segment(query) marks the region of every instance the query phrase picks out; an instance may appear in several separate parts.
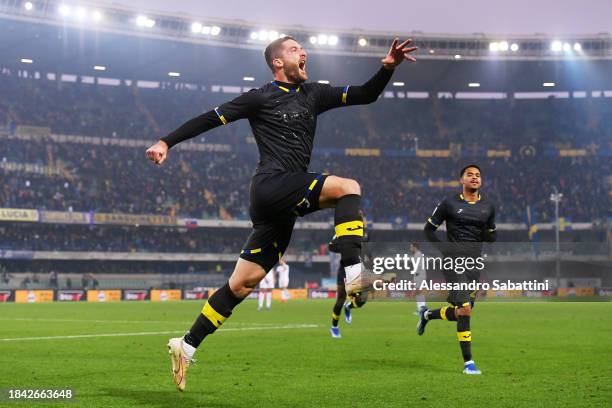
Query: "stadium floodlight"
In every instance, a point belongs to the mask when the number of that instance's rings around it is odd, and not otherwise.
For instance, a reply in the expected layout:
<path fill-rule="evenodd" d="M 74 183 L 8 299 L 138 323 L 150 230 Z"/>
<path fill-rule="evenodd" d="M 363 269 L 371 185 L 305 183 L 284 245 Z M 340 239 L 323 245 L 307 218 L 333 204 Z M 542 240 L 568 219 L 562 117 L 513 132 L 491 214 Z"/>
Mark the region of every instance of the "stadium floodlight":
<path fill-rule="evenodd" d="M 555 82 L 545 82 L 541 85 L 544 87 L 553 87 L 555 86 Z"/>
<path fill-rule="evenodd" d="M 106 67 L 101 65 L 94 65 L 94 70 L 99 71 L 105 71 L 106 69 Z"/>
<path fill-rule="evenodd" d="M 24 7 L 27 11 L 31 11 L 33 9 L 33 5 L 31 1 L 30 3 L 29 1 L 24 3 Z"/>
<path fill-rule="evenodd" d="M 582 49 L 582 47 L 580 43 L 576 42 L 573 45 L 574 52 L 575 51 L 581 51 Z"/>
<path fill-rule="evenodd" d="M 435 50 L 433 49 L 429 49 L 429 53 L 432 54 L 436 53 L 435 52 Z"/>
<path fill-rule="evenodd" d="M 250 76 L 244 76 L 243 79 L 244 81 L 251 82 L 255 80 L 255 78 Z"/>
<path fill-rule="evenodd" d="M 468 87 L 475 88 L 476 88 L 480 87 L 480 83 L 476 82 L 470 82 L 469 84 L 468 82 Z"/>
<path fill-rule="evenodd" d="M 258 34 L 259 38 L 259 40 L 264 41 L 266 41 L 268 38 L 268 31 L 264 30 L 260 30 Z"/>
<path fill-rule="evenodd" d="M 69 6 L 65 4 L 61 4 L 58 9 L 59 14 L 64 17 L 70 16 L 71 10 Z"/>
<path fill-rule="evenodd" d="M 220 34 L 221 30 L 222 29 L 218 26 L 212 26 L 210 32 L 210 34 L 214 36 L 218 36 Z"/>
<path fill-rule="evenodd" d="M 495 52 L 499 51 L 499 43 L 497 42 L 491 42 L 489 45 L 489 50 L 493 52 Z"/>
<path fill-rule="evenodd" d="M 323 84 L 328 84 L 331 82 L 327 80 L 319 80 L 316 82 Z"/>
<path fill-rule="evenodd" d="M 561 41 L 556 40 L 551 43 L 551 50 L 557 52 L 561 51 L 563 46 L 561 42 Z"/>
<path fill-rule="evenodd" d="M 566 42 L 566 43 L 563 44 L 563 51 L 568 52 L 572 49 L 571 48 L 570 44 Z"/>
<path fill-rule="evenodd" d="M 23 58 L 20 60 L 22 63 L 31 64 L 33 63 L 33 60 L 28 58 Z"/>
<path fill-rule="evenodd" d="M 519 45 L 516 43 L 512 43 L 510 46 L 510 50 L 514 52 L 518 51 L 519 49 Z"/>
<path fill-rule="evenodd" d="M 203 26 L 201 29 L 201 33 L 205 35 L 207 35 L 211 34 L 212 30 L 212 27 L 210 26 Z"/>
<path fill-rule="evenodd" d="M 103 15 L 101 11 L 97 10 L 94 10 L 92 13 L 92 18 L 94 22 L 98 22 L 102 20 L 103 19 Z"/>
<path fill-rule="evenodd" d="M 397 87 L 401 87 L 405 85 L 405 83 L 400 81 L 396 81 L 398 82 L 393 82 L 393 84 L 392 85 Z"/>
<path fill-rule="evenodd" d="M 193 24 L 192 22 L 191 29 L 192 33 L 201 33 L 202 31 L 202 24 L 198 22 L 194 22 Z"/>
<path fill-rule="evenodd" d="M 309 40 L 311 44 L 317 44 L 318 41 L 316 36 L 310 36 Z"/>
<path fill-rule="evenodd" d="M 364 38 L 360 38 L 358 41 L 359 46 L 364 47 L 367 45 L 367 40 Z"/>
<path fill-rule="evenodd" d="M 279 35 L 277 31 L 269 31 L 268 34 L 269 39 L 271 40 L 275 40 L 279 38 Z"/>
<path fill-rule="evenodd" d="M 170 71 L 172 72 L 168 72 L 168 76 L 173 77 L 180 77 L 181 74 L 178 72 L 174 72 Z"/>
<path fill-rule="evenodd" d="M 78 20 L 84 20 L 87 16 L 87 11 L 85 8 L 79 7 L 76 11 L 75 15 Z"/>
<path fill-rule="evenodd" d="M 503 41 L 499 42 L 499 50 L 502 51 L 508 51 L 509 47 L 509 45 L 507 41 Z"/>
<path fill-rule="evenodd" d="M 259 36 L 258 32 L 251 32 L 250 36 L 251 40 L 256 40 L 260 37 Z"/>
<path fill-rule="evenodd" d="M 322 45 L 326 45 L 328 42 L 328 36 L 325 34 L 319 34 L 317 38 L 318 43 Z"/>
<path fill-rule="evenodd" d="M 457 54 L 453 56 L 455 57 L 453 58 L 457 59 L 461 59 L 463 57 L 459 54 Z"/>
<path fill-rule="evenodd" d="M 335 35 L 330 35 L 328 41 L 329 45 L 333 46 L 337 45 L 339 40 L 337 36 Z"/>
<path fill-rule="evenodd" d="M 151 28 L 156 24 L 155 20 L 149 19 L 147 16 L 141 15 L 136 18 L 136 22 L 137 26 L 142 27 Z"/>

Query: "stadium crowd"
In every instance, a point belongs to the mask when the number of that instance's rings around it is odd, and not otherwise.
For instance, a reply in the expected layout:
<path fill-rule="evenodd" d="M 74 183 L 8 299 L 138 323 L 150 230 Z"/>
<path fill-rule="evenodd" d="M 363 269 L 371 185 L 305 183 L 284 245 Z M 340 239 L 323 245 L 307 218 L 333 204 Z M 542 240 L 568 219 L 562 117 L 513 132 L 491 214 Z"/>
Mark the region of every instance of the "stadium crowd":
<path fill-rule="evenodd" d="M 310 169 L 356 179 L 362 184 L 365 212 L 376 221 L 391 221 L 400 218 L 412 222 L 423 222 L 441 198 L 457 190 L 449 181 L 456 181 L 458 169 L 468 162 L 481 164 L 484 180 L 483 194 L 487 194 L 497 206 L 497 222 L 524 222 L 527 205 L 535 210 L 539 221 L 551 221 L 552 207 L 549 198 L 553 185 L 563 192 L 562 214 L 574 221 L 590 221 L 606 218 L 610 213 L 610 162 L 606 156 L 563 157 L 545 154 L 550 148 L 609 148 L 612 107 L 603 99 L 469 101 L 431 98 L 426 100 L 384 99 L 373 105 L 346 109 L 334 117 L 322 115 L 319 122 L 319 133 Z M 196 140 L 231 145 L 229 152 L 205 152 L 190 150 L 172 150 L 165 166 L 155 167 L 145 159 L 144 148 L 94 145 L 83 143 L 56 143 L 43 137 L 32 140 L 5 139 L 0 157 L 0 207 L 119 213 L 176 215 L 203 218 L 248 219 L 249 179 L 256 165 L 257 155 L 246 121 L 216 129 Z M 5 122 L 10 133 L 18 125 L 49 126 L 53 133 L 154 140 L 193 116 L 233 96 L 221 93 L 168 89 L 144 89 L 127 86 L 115 87 L 18 78 L 0 74 L 0 126 Z M 407 151 L 415 147 L 417 137 L 419 149 L 448 149 L 451 143 L 465 147 L 461 156 L 431 157 L 348 156 L 334 148 L 381 148 Z M 487 157 L 481 149 L 512 149 L 512 157 Z M 312 215 L 311 220 L 328 220 L 333 214 L 328 211 Z M 24 164 L 39 165 L 39 169 L 17 167 Z"/>

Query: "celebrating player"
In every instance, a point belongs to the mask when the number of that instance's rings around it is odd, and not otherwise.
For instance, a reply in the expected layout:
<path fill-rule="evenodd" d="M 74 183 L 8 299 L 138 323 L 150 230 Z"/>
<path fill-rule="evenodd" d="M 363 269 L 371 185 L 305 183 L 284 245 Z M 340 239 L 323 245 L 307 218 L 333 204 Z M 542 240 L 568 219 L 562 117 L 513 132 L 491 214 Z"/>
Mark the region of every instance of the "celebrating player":
<path fill-rule="evenodd" d="M 359 214 L 361 191 L 359 184 L 352 179 L 307 172 L 312 151 L 318 115 L 337 107 L 372 103 L 377 99 L 389 81 L 395 68 L 405 60 L 416 61 L 412 54 L 417 47 L 409 47 L 411 39 L 401 43 L 395 38 L 388 53 L 381 61 L 382 65 L 372 78 L 360 86 L 335 87 L 318 83 L 307 83 L 307 53 L 293 37 L 285 36 L 270 43 L 264 53 L 266 61 L 273 74 L 274 80 L 260 88 L 252 90 L 189 121 L 148 149 L 146 153 L 149 159 L 159 165 L 167 159 L 168 150 L 178 143 L 192 138 L 204 132 L 240 119 L 248 119 L 259 150 L 260 160 L 250 187 L 250 216 L 253 223 L 253 230 L 242 250 L 235 268 L 228 282 L 210 297 L 187 334 L 182 338 L 171 339 L 168 344 L 172 362 L 175 384 L 180 391 L 184 391 L 187 369 L 196 349 L 208 334 L 212 334 L 231 314 L 233 309 L 254 289 L 257 284 L 278 261 L 288 246 L 296 218 L 324 208 L 335 208 L 334 224 L 343 267 L 346 275 L 346 288 L 349 293 L 362 291 L 360 249 L 363 227 Z"/>
<path fill-rule="evenodd" d="M 428 240 L 436 244 L 442 242 L 435 234 L 436 229 L 446 221 L 447 239 L 450 244 L 438 245 L 446 258 L 471 257 L 476 258 L 481 256 L 482 248 L 482 242 L 494 242 L 496 238 L 495 229 L 495 209 L 492 203 L 481 196 L 479 191 L 482 184 L 480 168 L 472 163 L 461 170 L 459 180 L 463 187 L 462 193 L 447 197 L 437 206 L 425 226 L 425 233 Z M 423 309 L 419 310 L 419 321 L 417 325 L 417 333 L 422 336 L 429 321 L 439 319 L 457 322 L 457 334 L 464 361 L 464 374 L 482 374 L 477 368 L 472 358 L 471 345 L 472 339 L 470 327 L 470 319 L 476 296 L 476 292 L 471 292 L 467 290 L 450 290 L 447 300 L 449 305 L 435 310 Z M 447 282 L 454 283 L 478 281 L 480 277 L 477 268 L 460 273 L 444 270 L 444 275 Z"/>

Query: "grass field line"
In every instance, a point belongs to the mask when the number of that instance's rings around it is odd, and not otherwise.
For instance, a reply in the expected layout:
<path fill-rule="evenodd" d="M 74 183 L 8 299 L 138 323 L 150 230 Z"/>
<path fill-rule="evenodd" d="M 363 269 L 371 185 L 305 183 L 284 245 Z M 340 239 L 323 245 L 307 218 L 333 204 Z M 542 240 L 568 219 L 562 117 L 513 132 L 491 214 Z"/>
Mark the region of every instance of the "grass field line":
<path fill-rule="evenodd" d="M 185 330 L 178 331 L 174 330 L 172 331 L 142 332 L 112 333 L 89 334 L 54 336 L 29 337 L 7 338 L 0 338 L 0 341 L 6 342 L 15 341 L 46 340 L 78 339 L 85 338 L 118 337 L 142 336 L 168 334 L 185 333 Z M 272 330 L 295 329 L 303 329 L 318 328 L 320 325 L 312 324 L 290 324 L 287 325 L 251 327 L 229 328 L 220 329 L 219 332 L 242 331 L 263 331 Z"/>
<path fill-rule="evenodd" d="M 174 324 L 193 324 L 193 320 L 189 321 L 154 320 L 125 320 L 93 319 L 73 319 L 51 318 L 0 318 L 0 321 L 35 321 L 46 322 L 44 321 L 53 322 L 75 322 L 84 323 L 88 322 L 93 323 L 125 323 L 129 324 L 136 323 L 151 323 Z M 275 323 L 232 323 L 232 325 L 265 326 L 272 326 L 277 324 Z"/>

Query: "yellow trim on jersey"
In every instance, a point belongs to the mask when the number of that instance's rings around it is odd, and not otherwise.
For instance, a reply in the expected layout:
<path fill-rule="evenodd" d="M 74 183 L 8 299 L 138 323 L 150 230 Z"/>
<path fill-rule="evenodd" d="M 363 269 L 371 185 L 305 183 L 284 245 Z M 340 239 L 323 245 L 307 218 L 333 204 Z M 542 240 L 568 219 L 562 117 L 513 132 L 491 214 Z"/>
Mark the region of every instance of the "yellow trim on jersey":
<path fill-rule="evenodd" d="M 364 232 L 363 222 L 360 220 L 354 220 L 356 221 L 351 221 L 339 224 L 335 226 L 336 237 L 347 236 L 359 236 L 363 237 L 363 230 Z"/>
<path fill-rule="evenodd" d="M 465 331 L 461 332 L 457 332 L 457 336 L 459 341 L 462 342 L 471 342 L 472 340 L 471 331 Z"/>
<path fill-rule="evenodd" d="M 480 194 L 478 194 L 476 201 L 467 201 L 464 197 L 462 193 L 461 192 L 460 197 L 461 199 L 465 201 L 469 204 L 474 204 L 478 202 L 481 198 Z"/>
<path fill-rule="evenodd" d="M 202 314 L 216 327 L 218 327 L 223 324 L 223 323 L 227 318 L 219 313 L 210 305 L 208 301 L 207 301 L 204 306 L 202 310 Z"/>
<path fill-rule="evenodd" d="M 276 84 L 279 89 L 283 90 L 283 91 L 288 93 L 292 92 L 292 90 L 286 87 L 281 86 L 277 84 Z M 298 87 L 294 92 L 296 93 L 300 91 L 301 87 Z"/>
<path fill-rule="evenodd" d="M 440 226 L 438 225 L 437 225 L 433 222 L 431 217 L 430 216 L 427 220 L 428 222 L 437 228 Z"/>
<path fill-rule="evenodd" d="M 224 116 L 218 111 L 218 107 L 217 106 L 214 110 L 217 115 L 221 121 L 223 125 L 226 125 L 228 122 Z"/>
<path fill-rule="evenodd" d="M 347 98 L 349 86 L 348 85 L 344 87 L 342 95 L 342 104 L 346 104 L 347 102 Z"/>

